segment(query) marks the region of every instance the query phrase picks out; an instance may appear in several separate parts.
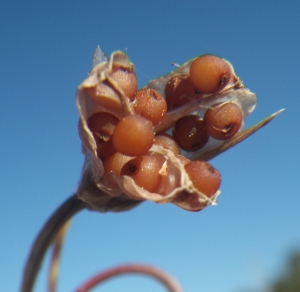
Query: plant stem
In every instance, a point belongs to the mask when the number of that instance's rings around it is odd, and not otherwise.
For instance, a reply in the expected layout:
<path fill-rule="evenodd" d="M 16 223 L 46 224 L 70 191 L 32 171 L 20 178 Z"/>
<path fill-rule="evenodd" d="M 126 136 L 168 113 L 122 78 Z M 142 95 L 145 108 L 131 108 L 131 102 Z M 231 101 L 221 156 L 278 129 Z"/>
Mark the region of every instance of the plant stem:
<path fill-rule="evenodd" d="M 74 194 L 63 203 L 52 215 L 48 220 L 38 235 L 33 245 L 28 259 L 25 266 L 23 278 L 21 288 L 21 292 L 30 292 L 33 290 L 34 284 L 36 278 L 41 264 L 45 254 L 49 246 L 50 246 L 61 227 L 75 214 L 85 208 L 85 203 L 78 199 L 76 194 Z"/>
<path fill-rule="evenodd" d="M 53 245 L 52 256 L 50 262 L 50 266 L 48 276 L 48 292 L 55 292 L 57 287 L 57 282 L 59 270 L 59 265 L 60 257 L 62 249 L 63 242 L 66 235 L 66 233 L 69 228 L 71 222 L 70 218 L 60 229 L 57 234 L 54 240 Z"/>
<path fill-rule="evenodd" d="M 96 275 L 90 279 L 77 289 L 76 288 L 75 292 L 88 292 L 97 285 L 113 277 L 124 274 L 129 274 L 134 273 L 139 274 L 143 274 L 151 277 L 162 283 L 168 290 L 170 292 L 183 292 L 182 288 L 175 278 L 168 274 L 166 272 L 155 267 L 143 264 L 127 264 L 122 266 L 118 266 L 114 268 L 108 269 Z"/>

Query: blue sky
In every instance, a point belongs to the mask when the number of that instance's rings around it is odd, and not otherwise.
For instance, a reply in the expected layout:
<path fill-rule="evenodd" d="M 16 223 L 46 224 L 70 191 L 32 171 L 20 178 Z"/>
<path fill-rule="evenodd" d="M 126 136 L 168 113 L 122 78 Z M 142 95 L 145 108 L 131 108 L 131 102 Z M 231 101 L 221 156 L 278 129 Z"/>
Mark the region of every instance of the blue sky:
<path fill-rule="evenodd" d="M 193 57 L 205 53 L 217 54 L 230 61 L 245 85 L 258 95 L 257 109 L 246 119 L 246 126 L 252 125 L 281 108 L 286 108 L 285 112 L 253 136 L 231 150 L 212 160 L 212 164 L 223 174 L 218 207 L 210 207 L 199 213 L 190 213 L 172 205 L 159 205 L 147 202 L 129 212 L 102 214 L 84 210 L 75 217 L 67 235 L 62 256 L 58 291 L 72 291 L 81 283 L 96 272 L 115 265 L 130 262 L 142 262 L 155 265 L 173 274 L 187 291 L 245 292 L 262 289 L 280 273 L 284 266 L 286 256 L 291 250 L 300 248 L 299 137 L 299 99 L 300 3 L 296 1 L 171 1 L 22 1 L 11 0 L 0 3 L 0 77 L 1 82 L 0 93 L 1 103 L 0 126 L 2 137 L 0 145 L 0 191 L 1 197 L 0 214 L 0 291 L 15 291 L 19 289 L 24 265 L 34 238 L 52 212 L 76 190 L 83 161 L 77 129 L 78 115 L 75 105 L 76 88 L 89 72 L 94 49 L 98 44 L 107 55 L 116 50 L 126 50 L 136 69 L 139 85 L 144 86 L 149 80 L 172 70 L 171 62 L 182 63 Z M 100 286 L 97 291 L 164 291 L 161 286 L 146 278 L 134 276 L 117 279 Z M 36 291 L 46 291 L 47 256 L 36 285 Z"/>

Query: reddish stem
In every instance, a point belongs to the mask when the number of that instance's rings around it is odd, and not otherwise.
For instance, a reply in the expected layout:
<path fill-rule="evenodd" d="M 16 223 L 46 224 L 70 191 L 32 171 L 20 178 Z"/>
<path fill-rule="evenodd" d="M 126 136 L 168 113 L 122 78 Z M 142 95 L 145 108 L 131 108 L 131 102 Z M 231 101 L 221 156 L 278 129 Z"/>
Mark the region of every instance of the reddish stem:
<path fill-rule="evenodd" d="M 175 278 L 163 271 L 155 267 L 143 264 L 127 264 L 125 265 L 119 266 L 109 269 L 108 269 L 103 272 L 101 272 L 90 279 L 81 286 L 74 292 L 87 292 L 91 289 L 95 287 L 96 285 L 101 283 L 108 279 L 119 275 L 132 273 L 143 274 L 151 277 L 157 280 L 163 284 L 167 288 L 169 292 L 183 292 L 182 288 Z"/>

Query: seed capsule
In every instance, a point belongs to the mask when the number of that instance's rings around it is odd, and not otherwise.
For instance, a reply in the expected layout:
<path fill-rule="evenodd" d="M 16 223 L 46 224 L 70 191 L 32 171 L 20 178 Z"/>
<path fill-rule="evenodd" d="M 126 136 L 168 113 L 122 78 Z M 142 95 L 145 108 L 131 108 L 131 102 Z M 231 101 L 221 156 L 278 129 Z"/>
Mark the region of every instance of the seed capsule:
<path fill-rule="evenodd" d="M 179 107 L 189 102 L 193 98 L 194 98 L 196 93 L 196 89 L 195 88 L 191 82 L 190 76 L 186 75 L 179 75 L 171 78 L 168 82 L 165 88 L 165 92 L 167 104 L 168 106 L 168 110 Z"/>
<path fill-rule="evenodd" d="M 113 136 L 113 144 L 115 149 L 122 154 L 129 156 L 137 156 L 146 154 L 151 147 L 153 143 L 154 137 L 154 133 L 152 127 L 152 123 L 144 117 L 137 115 L 127 116 L 121 120 L 119 122 L 116 126 Z"/>
<path fill-rule="evenodd" d="M 113 145 L 112 136 L 114 132 L 116 126 L 119 121 L 116 117 L 108 113 L 104 112 L 100 112 L 95 114 L 88 118 L 87 123 L 89 128 L 93 135 L 97 145 L 97 155 L 102 159 L 109 156 L 114 154 L 117 151 Z"/>
<path fill-rule="evenodd" d="M 175 154 L 179 154 L 180 152 L 179 146 L 178 145 L 172 136 L 171 136 L 167 134 L 161 134 L 155 136 L 154 145 L 159 145 L 166 149 L 170 150 Z"/>
<path fill-rule="evenodd" d="M 195 188 L 197 188 L 197 189 L 208 197 L 212 196 L 216 193 L 220 186 L 221 182 L 221 178 L 220 174 L 210 163 L 203 161 L 195 160 L 197 161 L 192 161 L 185 165 L 185 169 L 187 173 Z"/>
<path fill-rule="evenodd" d="M 204 126 L 204 122 L 198 116 L 194 115 L 190 115 L 181 118 L 176 122 L 173 129 L 173 133 L 174 137 L 178 144 L 181 148 L 187 151 L 196 151 L 204 147 L 207 142 L 209 138 Z"/>
<path fill-rule="evenodd" d="M 204 55 L 199 57 L 193 61 L 190 67 L 190 75 L 191 81 L 195 88 L 204 94 L 212 94 L 217 92 L 224 88 L 228 83 L 231 77 L 232 73 L 232 69 L 228 63 L 222 59 L 216 56 L 212 55 Z"/>
<path fill-rule="evenodd" d="M 207 110 L 204 116 L 204 121 L 206 132 L 214 138 L 220 140 L 225 140 L 230 138 L 236 134 L 239 130 L 241 126 L 243 120 L 243 116 L 241 110 L 236 104 L 232 103 L 225 103 L 220 105 L 220 104 L 216 105 L 211 109 Z"/>
<path fill-rule="evenodd" d="M 130 160 L 132 159 L 132 157 L 124 155 L 118 152 L 117 152 L 111 156 L 107 157 L 103 162 L 105 173 L 114 172 L 118 175 L 120 175 L 122 167 Z"/>
<path fill-rule="evenodd" d="M 153 125 L 156 125 L 161 122 L 164 118 L 166 114 L 167 109 L 167 105 L 165 99 L 156 91 L 152 89 L 148 88 L 144 88 L 144 89 L 139 90 L 136 95 L 136 103 L 134 109 L 136 114 L 140 115 L 151 121 Z"/>
<path fill-rule="evenodd" d="M 110 79 L 111 78 L 118 83 L 119 87 L 123 90 L 124 94 L 132 100 L 133 100 L 137 91 L 138 87 L 138 85 L 135 73 L 126 69 L 119 67 L 113 66 L 113 71 L 110 75 Z"/>
<path fill-rule="evenodd" d="M 127 162 L 123 167 L 121 171 L 121 175 L 129 176 L 134 180 L 136 184 L 148 191 L 152 192 L 158 187 L 161 180 L 161 175 L 158 173 L 161 167 L 161 163 L 157 157 L 149 155 L 139 156 Z"/>

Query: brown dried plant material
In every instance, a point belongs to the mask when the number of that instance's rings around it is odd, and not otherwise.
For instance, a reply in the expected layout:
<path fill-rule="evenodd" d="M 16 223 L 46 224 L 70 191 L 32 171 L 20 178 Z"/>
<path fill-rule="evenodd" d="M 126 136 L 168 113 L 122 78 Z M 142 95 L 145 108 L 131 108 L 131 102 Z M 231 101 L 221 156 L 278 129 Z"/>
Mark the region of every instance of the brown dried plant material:
<path fill-rule="evenodd" d="M 98 112 L 110 113 L 120 120 L 127 116 L 134 115 L 135 100 L 130 96 L 126 96 L 126 90 L 121 89 L 122 85 L 117 82 L 111 76 L 116 68 L 122 68 L 126 72 L 134 72 L 134 67 L 125 54 L 118 51 L 113 53 L 108 60 L 103 60 L 93 68 L 89 75 L 78 88 L 76 102 L 80 116 L 79 127 L 79 133 L 82 141 L 85 158 L 82 175 L 77 194 L 79 199 L 85 202 L 91 209 L 103 212 L 108 211 L 120 211 L 129 209 L 135 206 L 140 202 L 147 200 L 158 203 L 173 203 L 186 210 L 193 211 L 199 211 L 211 204 L 216 204 L 220 189 L 209 197 L 196 189 L 185 170 L 185 166 L 190 159 L 201 158 L 201 160 L 207 160 L 217 155 L 232 146 L 235 142 L 230 143 L 240 132 L 228 140 L 220 141 L 210 138 L 207 144 L 201 149 L 188 154 L 184 151 L 179 155 L 168 148 L 155 142 L 145 155 L 159 157 L 162 162 L 158 171 L 159 179 L 154 190 L 149 191 L 135 183 L 134 179 L 128 175 L 120 175 L 113 172 L 105 172 L 102 161 L 97 154 L 97 145 L 92 133 L 88 128 L 87 121 L 90 116 Z M 236 104 L 240 109 L 244 118 L 254 110 L 256 103 L 256 96 L 244 87 L 240 79 L 236 76 L 232 67 L 226 60 L 232 70 L 232 77 L 226 86 L 220 91 L 213 94 L 205 94 L 200 97 L 192 98 L 188 103 L 167 112 L 163 120 L 153 127 L 155 133 L 163 134 L 167 130 L 173 127 L 174 123 L 182 117 L 193 114 L 203 118 L 205 110 L 217 103 L 231 102 Z M 145 88 L 150 88 L 156 91 L 165 98 L 165 88 L 170 79 L 179 75 L 188 75 L 192 59 L 171 73 L 151 81 Z M 249 131 L 237 143 L 249 136 L 253 132 Z M 229 145 L 223 149 L 221 145 Z M 101 100 L 95 100 L 95 96 Z"/>

